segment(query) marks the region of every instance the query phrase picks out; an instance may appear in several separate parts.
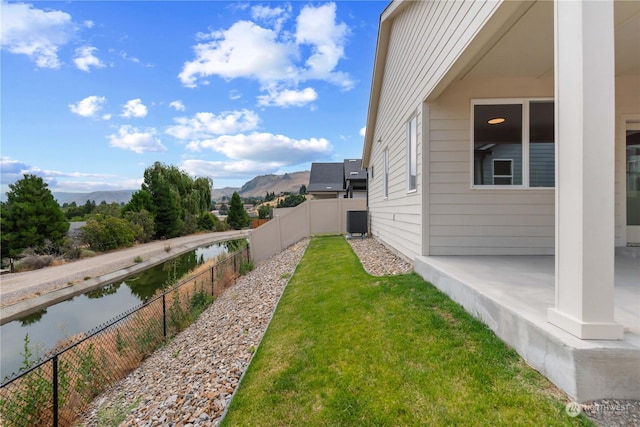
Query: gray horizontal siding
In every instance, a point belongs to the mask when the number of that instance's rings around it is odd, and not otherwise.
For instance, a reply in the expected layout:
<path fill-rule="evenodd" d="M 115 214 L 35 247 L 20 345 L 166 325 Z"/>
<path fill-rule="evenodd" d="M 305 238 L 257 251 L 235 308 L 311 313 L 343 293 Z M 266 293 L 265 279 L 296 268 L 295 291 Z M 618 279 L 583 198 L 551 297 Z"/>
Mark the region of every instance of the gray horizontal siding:
<path fill-rule="evenodd" d="M 547 97 L 553 90 L 552 81 L 547 87 L 539 81 L 533 82 L 528 86 L 526 81 L 520 80 L 511 86 L 505 82 L 499 91 L 495 90 L 488 95 L 483 81 L 454 83 L 430 106 L 429 137 L 430 150 L 429 157 L 429 251 L 429 255 L 509 255 L 552 254 L 554 249 L 555 218 L 554 189 L 511 189 L 471 188 L 472 163 L 471 122 L 471 99 L 486 97 Z M 506 147 L 495 146 L 493 158 L 515 158 L 514 171 L 521 169 L 521 155 L 515 156 L 505 152 Z M 492 183 L 491 160 L 485 164 L 485 182 Z M 514 173 L 514 179 L 520 179 L 520 173 Z M 541 162 L 544 156 L 540 153 Z"/>

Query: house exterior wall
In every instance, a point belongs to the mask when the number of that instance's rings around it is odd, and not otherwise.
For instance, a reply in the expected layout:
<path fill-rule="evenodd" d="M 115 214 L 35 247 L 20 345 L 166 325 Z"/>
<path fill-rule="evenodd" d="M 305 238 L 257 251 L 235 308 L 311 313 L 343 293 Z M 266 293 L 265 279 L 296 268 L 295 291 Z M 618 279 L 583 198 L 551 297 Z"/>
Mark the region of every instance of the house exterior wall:
<path fill-rule="evenodd" d="M 372 233 L 409 259 L 423 254 L 423 211 L 424 183 L 418 179 L 416 191 L 407 192 L 407 165 L 406 130 L 407 122 L 417 115 L 417 177 L 423 176 L 423 138 L 422 101 L 438 82 L 447 69 L 455 60 L 457 55 L 500 2 L 409 2 L 393 20 L 380 95 L 378 117 L 375 124 L 374 137 L 375 144 L 372 148 L 370 165 L 375 167 L 375 176 L 369 179 L 369 208 Z M 383 197 L 383 152 L 388 149 L 388 197 Z"/>
<path fill-rule="evenodd" d="M 497 189 L 472 187 L 471 100 L 487 98 L 548 98 L 553 96 L 553 80 L 549 78 L 519 78 L 515 79 L 488 79 L 461 81 L 452 84 L 437 100 L 429 104 L 429 131 L 426 140 L 430 150 L 429 163 L 423 182 L 428 182 L 430 195 L 428 209 L 429 224 L 425 224 L 425 230 L 429 235 L 428 255 L 533 255 L 552 254 L 554 250 L 554 190 L 547 188 L 519 188 Z"/>
<path fill-rule="evenodd" d="M 373 234 L 409 259 L 422 255 L 549 255 L 555 252 L 555 205 L 553 188 L 518 188 L 508 189 L 472 188 L 471 100 L 493 98 L 554 98 L 553 69 L 534 77 L 495 78 L 466 76 L 461 80 L 455 80 L 443 89 L 440 81 L 446 71 L 492 16 L 501 6 L 501 2 L 433 2 L 404 2 L 392 15 L 374 122 L 367 124 L 374 127 L 368 167 L 374 167 L 375 175 L 369 179 L 369 195 L 370 229 Z M 636 75 L 617 75 L 616 80 L 616 168 L 615 245 L 626 245 L 626 208 L 624 128 L 626 120 L 640 120 L 640 78 Z M 406 125 L 413 115 L 417 115 L 417 167 L 418 181 L 416 192 L 407 192 Z M 383 153 L 388 152 L 388 197 L 383 194 Z M 548 165 L 530 164 L 530 176 Z M 549 146 L 536 146 L 535 149 L 549 149 Z"/>

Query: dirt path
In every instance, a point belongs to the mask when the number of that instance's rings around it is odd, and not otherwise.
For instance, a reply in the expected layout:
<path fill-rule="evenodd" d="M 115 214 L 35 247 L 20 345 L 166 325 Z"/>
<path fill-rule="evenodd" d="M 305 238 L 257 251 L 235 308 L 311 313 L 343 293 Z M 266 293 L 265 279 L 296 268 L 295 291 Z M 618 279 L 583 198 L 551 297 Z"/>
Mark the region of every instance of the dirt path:
<path fill-rule="evenodd" d="M 0 276 L 0 307 L 4 307 L 79 283 L 89 278 L 94 278 L 136 265 L 135 258 L 140 256 L 144 262 L 152 259 L 165 259 L 173 257 L 199 246 L 240 238 L 245 238 L 249 232 L 245 230 L 198 234 L 153 242 L 111 252 L 60 265 L 37 270 L 20 273 L 6 274 Z"/>

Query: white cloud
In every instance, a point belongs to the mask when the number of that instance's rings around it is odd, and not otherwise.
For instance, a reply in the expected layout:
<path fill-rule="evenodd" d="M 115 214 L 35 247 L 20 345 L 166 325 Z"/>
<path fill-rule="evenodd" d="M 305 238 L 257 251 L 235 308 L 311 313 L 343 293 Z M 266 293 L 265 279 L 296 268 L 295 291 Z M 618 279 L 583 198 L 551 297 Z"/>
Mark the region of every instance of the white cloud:
<path fill-rule="evenodd" d="M 302 139 L 298 140 L 282 135 L 276 135 L 269 133 L 260 133 L 254 132 L 249 134 L 223 135 L 218 137 L 199 141 L 193 141 L 186 147 L 193 151 L 208 149 L 221 153 L 234 160 L 245 160 L 278 164 L 282 166 L 299 164 L 312 161 L 320 157 L 328 156 L 332 151 L 332 147 L 328 140 L 321 138 Z"/>
<path fill-rule="evenodd" d="M 344 57 L 344 48 L 350 31 L 346 24 L 336 22 L 336 3 L 330 3 L 317 7 L 305 6 L 297 17 L 295 35 L 282 29 L 282 25 L 289 17 L 292 8 L 257 6 L 251 8 L 253 19 L 273 26 L 266 29 L 254 22 L 240 21 L 233 24 L 229 29 L 196 34 L 199 42 L 193 48 L 195 58 L 185 63 L 178 77 L 186 87 L 208 84 L 207 77 L 216 76 L 228 80 L 239 78 L 253 79 L 259 82 L 264 93 L 257 101 L 262 105 L 284 106 L 295 105 L 304 105 L 308 102 L 276 102 L 277 97 L 272 93 L 275 87 L 284 94 L 284 90 L 292 91 L 288 95 L 303 92 L 306 97 L 310 94 L 308 89 L 301 91 L 297 90 L 298 83 L 310 80 L 326 81 L 348 90 L 356 84 L 347 73 L 336 70 L 339 60 Z"/>
<path fill-rule="evenodd" d="M 7 157 L 0 157 L 0 169 L 1 177 L 0 179 L 3 184 L 12 184 L 23 178 L 23 174 L 32 174 L 40 177 L 49 185 L 49 189 L 53 191 L 67 191 L 86 192 L 102 190 L 115 190 L 139 188 L 141 179 L 134 180 L 120 177 L 116 175 L 108 174 L 73 172 L 68 172 L 42 169 Z"/>
<path fill-rule="evenodd" d="M 55 191 L 64 192 L 74 192 L 87 193 L 97 191 L 107 191 L 130 190 L 134 190 L 139 189 L 143 181 L 142 179 L 129 179 L 120 177 L 116 177 L 108 181 L 92 181 L 84 180 L 78 181 L 60 180 L 56 180 L 55 185 Z"/>
<path fill-rule="evenodd" d="M 300 107 L 314 101 L 318 98 L 317 92 L 312 88 L 308 87 L 300 91 L 287 89 L 279 92 L 277 91 L 271 91 L 267 94 L 258 96 L 258 104 L 262 106 L 276 106 L 283 107 L 296 106 Z"/>
<path fill-rule="evenodd" d="M 23 162 L 17 161 L 12 159 L 8 157 L 2 156 L 0 159 L 0 180 L 3 184 L 5 183 L 10 184 L 22 178 L 24 174 L 31 173 L 31 166 Z"/>
<path fill-rule="evenodd" d="M 306 61 L 307 70 L 305 74 L 306 78 L 326 80 L 341 86 L 346 89 L 353 87 L 353 83 L 346 74 L 333 71 L 344 54 L 344 47 L 349 30 L 345 23 L 336 24 L 336 3 L 329 3 L 318 7 L 304 6 L 297 19 L 297 27 L 295 37 L 298 44 L 308 44 L 312 46 L 313 53 Z"/>
<path fill-rule="evenodd" d="M 173 108 L 177 111 L 185 111 L 185 107 L 182 101 L 178 100 L 177 100 L 170 102 L 169 106 Z"/>
<path fill-rule="evenodd" d="M 196 113 L 192 118 L 182 117 L 174 119 L 177 124 L 168 128 L 166 133 L 179 139 L 184 140 L 203 139 L 218 135 L 248 131 L 256 128 L 260 120 L 258 115 L 252 111 L 244 109 L 239 111 L 222 112 L 218 115 L 207 112 L 202 112 Z"/>
<path fill-rule="evenodd" d="M 89 29 L 93 28 L 95 24 L 94 23 L 92 20 L 85 20 L 83 23 L 84 26 Z"/>
<path fill-rule="evenodd" d="M 233 100 L 237 100 L 241 98 L 242 96 L 242 95 L 238 90 L 234 89 L 229 92 L 229 99 Z"/>
<path fill-rule="evenodd" d="M 64 12 L 52 10 L 48 11 L 34 8 L 33 5 L 22 3 L 6 3 L 2 1 L 0 5 L 1 28 L 0 33 L 0 48 L 7 49 L 10 53 L 27 55 L 38 67 L 58 69 L 62 63 L 58 57 L 58 49 L 69 41 L 77 29 L 70 15 Z"/>
<path fill-rule="evenodd" d="M 103 105 L 106 101 L 105 97 L 94 96 L 90 96 L 83 99 L 75 104 L 69 104 L 70 111 L 76 114 L 85 117 L 93 117 L 101 110 Z M 104 115 L 103 119 L 107 120 L 112 116 L 108 115 Z"/>
<path fill-rule="evenodd" d="M 167 150 L 165 146 L 159 140 L 155 138 L 156 132 L 154 128 L 146 131 L 142 131 L 128 125 L 124 125 L 119 128 L 118 133 L 107 136 L 110 142 L 110 146 L 130 150 L 140 154 L 147 152 L 166 152 Z"/>
<path fill-rule="evenodd" d="M 208 43 L 200 43 L 194 46 L 195 60 L 185 63 L 179 77 L 182 83 L 188 87 L 195 87 L 198 79 L 214 75 L 227 79 L 244 77 L 264 82 L 277 80 L 296 76 L 290 57 L 297 55 L 294 44 L 278 42 L 276 31 L 263 28 L 251 22 L 245 21 L 239 21 L 231 26 L 228 30 L 212 32 L 210 36 L 212 41 Z"/>
<path fill-rule="evenodd" d="M 124 60 L 137 64 L 141 65 L 148 68 L 152 68 L 154 64 L 148 63 L 143 63 L 140 59 L 135 56 L 130 55 L 126 52 L 124 51 L 120 51 L 120 52 L 116 54 L 118 55 Z M 115 49 L 110 49 L 110 53 L 111 52 L 115 53 Z"/>
<path fill-rule="evenodd" d="M 123 107 L 123 111 L 121 116 L 126 118 L 135 117 L 141 118 L 146 116 L 148 112 L 147 108 L 143 103 L 142 105 L 141 99 L 132 99 L 127 102 Z"/>
<path fill-rule="evenodd" d="M 281 163 L 272 163 L 248 161 L 209 161 L 197 159 L 188 159 L 181 162 L 179 168 L 194 176 L 206 176 L 214 178 L 233 179 L 253 177 L 257 175 L 272 174 L 278 172 L 281 166 Z"/>
<path fill-rule="evenodd" d="M 366 132 L 366 126 L 364 127 L 362 127 L 359 132 L 360 136 L 364 137 Z"/>
<path fill-rule="evenodd" d="M 272 26 L 276 32 L 280 31 L 284 23 L 290 18 L 291 6 L 287 5 L 284 7 L 277 7 L 273 8 L 266 6 L 259 5 L 251 7 L 251 14 L 253 19 L 257 21 L 261 21 L 268 25 Z"/>
<path fill-rule="evenodd" d="M 77 68 L 84 71 L 89 72 L 91 67 L 100 68 L 104 68 L 105 64 L 98 58 L 94 56 L 94 52 L 97 52 L 97 48 L 90 46 L 83 46 L 75 50 L 74 62 Z"/>

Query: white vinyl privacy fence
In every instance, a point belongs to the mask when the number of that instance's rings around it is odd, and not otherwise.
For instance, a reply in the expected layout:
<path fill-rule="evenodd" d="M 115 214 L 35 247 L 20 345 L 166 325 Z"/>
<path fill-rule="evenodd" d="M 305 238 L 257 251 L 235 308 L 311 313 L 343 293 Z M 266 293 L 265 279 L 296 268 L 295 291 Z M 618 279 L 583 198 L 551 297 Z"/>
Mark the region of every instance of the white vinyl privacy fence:
<path fill-rule="evenodd" d="M 335 198 L 337 199 L 309 200 L 294 208 L 274 209 L 274 218 L 267 223 L 249 232 L 251 259 L 257 263 L 281 251 L 305 237 L 324 234 L 346 234 L 347 211 L 356 210 L 366 210 L 366 199 L 355 199 Z"/>

